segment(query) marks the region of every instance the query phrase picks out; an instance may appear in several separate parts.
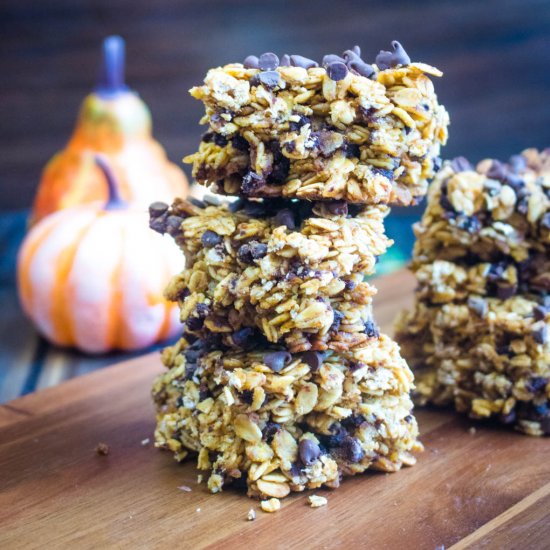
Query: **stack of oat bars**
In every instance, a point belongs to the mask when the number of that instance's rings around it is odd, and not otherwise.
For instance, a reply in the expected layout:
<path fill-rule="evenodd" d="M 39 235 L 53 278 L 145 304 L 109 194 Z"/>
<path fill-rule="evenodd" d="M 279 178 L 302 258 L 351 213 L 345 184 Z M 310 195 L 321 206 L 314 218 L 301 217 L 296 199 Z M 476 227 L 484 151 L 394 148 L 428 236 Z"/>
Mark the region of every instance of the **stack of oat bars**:
<path fill-rule="evenodd" d="M 529 435 L 550 435 L 550 227 L 550 152 L 530 149 L 504 163 L 494 160 L 481 161 L 475 169 L 464 157 L 445 164 L 430 188 L 426 212 L 415 230 L 417 238 L 412 266 L 418 281 L 415 308 L 398 319 L 397 334 L 404 355 L 415 372 L 418 402 L 440 405 L 454 405 L 457 410 L 479 419 L 495 418 Z"/>
<path fill-rule="evenodd" d="M 215 493 L 228 484 L 247 487 L 249 496 L 278 499 L 305 488 L 337 487 L 343 475 L 352 475 L 370 468 L 390 472 L 415 462 L 412 452 L 420 449 L 410 395 L 413 378 L 394 341 L 380 334 L 372 315 L 372 299 L 376 289 L 364 279 L 374 273 L 377 258 L 392 244 L 383 231 L 389 204 L 411 205 L 425 194 L 428 180 L 440 166 L 439 151 L 447 136 L 448 114 L 438 103 L 430 77 L 442 74 L 431 66 L 411 62 L 401 45 L 394 41 L 391 52 L 380 52 L 373 66 L 362 60 L 358 46 L 338 56 L 326 55 L 321 65 L 300 55 L 278 57 L 268 53 L 209 71 L 202 86 L 191 89 L 192 96 L 204 102 L 206 113 L 201 122 L 208 125 L 198 151 L 187 159 L 199 184 L 208 185 L 219 195 L 191 201 L 176 200 L 171 207 L 157 203 L 151 206 L 151 227 L 171 234 L 186 255 L 186 269 L 172 280 L 166 295 L 180 304 L 183 335 L 178 343 L 162 352 L 167 371 L 156 380 L 153 391 L 157 412 L 156 446 L 173 450 L 178 461 L 197 453 L 199 469 L 209 471 L 208 488 Z M 269 500 L 264 507 L 268 512 L 279 508 L 279 500 Z M 232 196 L 224 203 L 220 195 Z"/>

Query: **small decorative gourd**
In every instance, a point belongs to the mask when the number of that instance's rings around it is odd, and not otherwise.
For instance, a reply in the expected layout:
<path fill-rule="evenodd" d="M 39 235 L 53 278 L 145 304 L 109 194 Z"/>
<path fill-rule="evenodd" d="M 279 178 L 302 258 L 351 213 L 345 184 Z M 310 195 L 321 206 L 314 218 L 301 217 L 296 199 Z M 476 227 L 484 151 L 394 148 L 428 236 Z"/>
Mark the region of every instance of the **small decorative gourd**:
<path fill-rule="evenodd" d="M 103 353 L 114 349 L 136 350 L 173 336 L 177 333 L 180 326 L 177 306 L 163 299 L 163 291 L 171 276 L 183 268 L 181 254 L 173 241 L 149 230 L 147 210 L 131 207 L 120 197 L 113 175 L 104 159 L 97 158 L 96 163 L 108 192 L 108 202 L 97 202 L 66 209 L 50 215 L 34 226 L 27 235 L 19 252 L 17 273 L 19 296 L 24 310 L 34 323 L 40 333 L 50 341 L 61 346 L 71 346 L 90 353 Z"/>
<path fill-rule="evenodd" d="M 157 200 L 171 203 L 174 198 L 186 196 L 188 184 L 183 171 L 167 159 L 164 149 L 152 136 L 152 124 L 150 111 L 144 102 L 124 84 L 124 41 L 119 36 L 110 36 L 103 43 L 103 70 L 100 84 L 83 102 L 73 135 L 65 149 L 54 156 L 44 169 L 32 211 L 31 225 L 52 212 L 79 204 L 107 199 L 107 194 L 101 172 L 94 161 L 94 155 L 99 154 L 106 156 L 119 184 L 119 192 L 122 198 L 145 207 Z"/>

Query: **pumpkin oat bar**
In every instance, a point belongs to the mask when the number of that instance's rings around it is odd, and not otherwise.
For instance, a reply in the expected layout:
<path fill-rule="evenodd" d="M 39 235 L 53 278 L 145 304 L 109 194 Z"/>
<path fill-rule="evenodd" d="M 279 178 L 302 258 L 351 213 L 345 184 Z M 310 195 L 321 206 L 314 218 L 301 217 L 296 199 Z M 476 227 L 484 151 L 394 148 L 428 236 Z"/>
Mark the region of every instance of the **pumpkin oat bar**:
<path fill-rule="evenodd" d="M 267 201 L 241 201 L 230 204 L 210 205 L 177 200 L 170 209 L 165 205 L 152 205 L 150 224 L 160 232 L 169 231 L 186 254 L 186 270 L 172 279 L 166 291 L 167 298 L 179 302 L 186 333 L 202 338 L 216 337 L 225 347 L 244 348 L 249 340 L 262 338 L 267 342 L 284 344 L 291 352 L 328 349 L 343 350 L 363 345 L 379 333 L 372 319 L 371 304 L 375 289 L 362 279 L 373 272 L 377 256 L 384 253 L 391 242 L 384 234 L 383 220 L 388 210 L 386 206 L 354 207 L 338 201 L 315 203 L 274 199 Z"/>
<path fill-rule="evenodd" d="M 198 468 L 209 471 L 208 488 L 216 493 L 229 484 L 247 487 L 249 496 L 283 498 L 291 492 L 324 486 L 337 487 L 341 478 L 371 469 L 392 472 L 415 462 L 412 452 L 423 449 L 416 439 L 418 433 L 409 393 L 412 387 L 412 376 L 395 343 L 385 336 L 380 336 L 361 348 L 345 352 L 308 352 L 295 354 L 276 348 L 264 348 L 247 351 L 212 350 L 206 342 L 198 340 L 191 345 L 184 339 L 163 351 L 163 360 L 168 370 L 156 379 L 153 395 L 157 408 L 156 446 L 171 450 L 178 461 L 190 454 L 197 455 Z"/>
<path fill-rule="evenodd" d="M 344 52 L 342 56 L 326 55 L 320 67 L 316 62 L 297 55 L 279 57 L 269 53 L 208 71 L 203 85 L 191 89 L 190 94 L 204 103 L 206 112 L 201 122 L 209 126 L 198 151 L 183 160 L 193 165 L 193 176 L 199 183 L 212 186 L 213 191 L 223 194 L 253 197 L 283 197 L 313 200 L 344 200 L 352 203 L 409 205 L 414 203 L 425 194 L 428 181 L 438 169 L 440 148 L 447 140 L 448 113 L 438 102 L 430 76 L 441 77 L 441 71 L 422 63 L 412 63 L 400 44 L 393 41 L 393 52 L 380 52 L 373 66 L 361 60 L 359 47 Z"/>
<path fill-rule="evenodd" d="M 450 301 L 435 306 L 420 300 L 411 312 L 404 312 L 397 321 L 396 337 L 409 364 L 415 373 L 416 391 L 415 399 L 418 404 L 453 405 L 459 411 L 479 419 L 494 418 L 530 435 L 550 435 L 550 300 L 546 297 L 533 297 L 515 296 L 506 300 L 471 295 L 465 302 Z"/>

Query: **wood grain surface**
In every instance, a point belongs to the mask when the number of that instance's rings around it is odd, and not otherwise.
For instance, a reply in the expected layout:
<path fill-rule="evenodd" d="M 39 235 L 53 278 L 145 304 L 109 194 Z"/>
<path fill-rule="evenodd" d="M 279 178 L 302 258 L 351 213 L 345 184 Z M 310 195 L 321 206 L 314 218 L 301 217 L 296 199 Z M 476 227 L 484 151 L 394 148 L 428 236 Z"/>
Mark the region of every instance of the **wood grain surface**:
<path fill-rule="evenodd" d="M 155 450 L 151 444 L 154 422 L 149 390 L 153 376 L 162 369 L 157 355 L 149 355 L 69 381 L 59 386 L 17 399 L 0 408 L 0 548 L 296 548 L 434 549 L 439 548 L 547 548 L 550 537 L 550 479 L 549 442 L 484 425 L 471 430 L 472 422 L 448 412 L 417 410 L 425 449 L 416 466 L 395 474 L 369 473 L 345 481 L 337 491 L 320 490 L 315 493 L 329 497 L 327 507 L 310 509 L 305 492 L 284 500 L 281 510 L 275 514 L 262 514 L 256 502 L 233 490 L 210 496 L 204 485 L 197 485 L 197 473 L 191 461 L 179 466 L 168 453 Z M 413 282 L 411 275 L 400 272 L 378 280 L 377 317 L 387 330 L 397 310 L 410 301 Z M 97 456 L 95 448 L 102 441 L 111 447 L 108 456 Z M 251 523 L 245 519 L 250 508 L 257 509 L 257 519 Z M 177 488 L 184 485 L 193 489 L 189 492 Z"/>

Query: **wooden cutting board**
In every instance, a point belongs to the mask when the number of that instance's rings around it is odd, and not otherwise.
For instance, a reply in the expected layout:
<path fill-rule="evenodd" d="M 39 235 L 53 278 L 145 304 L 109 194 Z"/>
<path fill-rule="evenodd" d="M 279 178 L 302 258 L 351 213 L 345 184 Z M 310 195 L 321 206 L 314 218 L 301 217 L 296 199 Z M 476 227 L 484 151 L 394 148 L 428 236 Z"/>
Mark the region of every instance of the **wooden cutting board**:
<path fill-rule="evenodd" d="M 550 548 L 550 440 L 532 438 L 492 427 L 479 427 L 471 431 L 472 422 L 448 412 L 417 411 L 425 449 L 416 466 L 395 474 L 369 473 L 345 481 L 337 491 L 319 490 L 314 493 L 328 497 L 328 506 L 311 510 L 305 492 L 284 500 L 280 511 L 274 514 L 261 513 L 258 503 L 233 490 L 212 496 L 197 480 L 197 472 L 191 462 L 178 466 L 169 453 L 156 450 L 151 443 L 154 423 L 149 391 L 152 379 L 162 369 L 157 355 L 148 355 L 19 399 L 0 406 L 0 548 L 271 548 L 337 548 L 402 549 L 471 548 Z M 414 283 L 410 275 L 400 272 L 378 280 L 379 293 L 375 310 L 380 324 L 388 331 L 395 313 L 410 302 Z M 102 441 L 111 447 L 108 456 L 98 456 L 94 449 Z M 246 521 L 249 508 L 257 509 L 257 520 Z M 190 492 L 177 488 L 186 485 Z"/>

